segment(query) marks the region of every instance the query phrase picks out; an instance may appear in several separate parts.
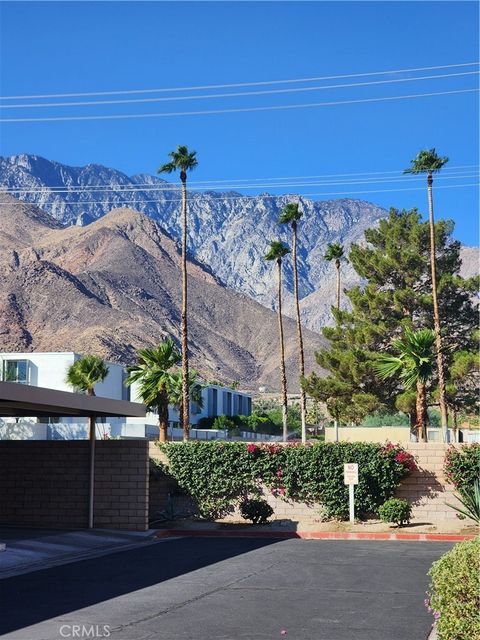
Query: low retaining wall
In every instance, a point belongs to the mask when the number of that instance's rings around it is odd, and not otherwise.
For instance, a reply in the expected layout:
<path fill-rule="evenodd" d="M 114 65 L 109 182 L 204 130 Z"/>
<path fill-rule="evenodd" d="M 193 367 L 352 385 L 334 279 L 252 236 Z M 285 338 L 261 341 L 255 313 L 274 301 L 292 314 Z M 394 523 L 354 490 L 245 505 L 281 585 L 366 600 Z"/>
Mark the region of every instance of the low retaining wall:
<path fill-rule="evenodd" d="M 454 495 L 454 487 L 447 483 L 443 471 L 444 458 L 449 445 L 441 443 L 409 443 L 406 447 L 415 457 L 417 461 L 417 470 L 404 480 L 396 493 L 397 497 L 408 500 L 412 505 L 412 514 L 416 521 L 432 522 L 456 519 L 456 512 L 446 504 L 459 504 Z"/>
<path fill-rule="evenodd" d="M 446 482 L 442 469 L 445 455 L 448 445 L 440 443 L 408 443 L 403 446 L 414 455 L 417 461 L 417 470 L 404 480 L 397 491 L 396 496 L 408 500 L 412 505 L 412 515 L 417 522 L 434 523 L 452 519 L 456 519 L 456 512 L 445 503 L 455 504 L 457 502 L 453 494 L 453 487 Z M 274 519 L 282 520 L 300 521 L 307 524 L 313 524 L 321 521 L 322 508 L 320 504 L 314 505 L 287 501 L 274 496 L 267 491 L 264 497 L 272 507 L 274 511 Z M 166 476 L 161 476 L 151 482 L 150 497 L 150 513 L 160 510 L 165 506 L 168 492 L 175 491 L 178 487 L 173 478 Z M 165 457 L 154 444 L 150 442 L 150 457 L 167 462 Z M 227 521 L 241 520 L 241 515 L 237 512 L 228 516 Z"/>
<path fill-rule="evenodd" d="M 84 528 L 88 525 L 89 441 L 0 441 L 0 524 L 15 526 L 26 526 L 60 528 Z M 148 499 L 149 477 L 148 442 L 139 440 L 96 441 L 94 526 L 98 528 L 111 528 L 137 530 L 146 530 L 148 526 Z"/>

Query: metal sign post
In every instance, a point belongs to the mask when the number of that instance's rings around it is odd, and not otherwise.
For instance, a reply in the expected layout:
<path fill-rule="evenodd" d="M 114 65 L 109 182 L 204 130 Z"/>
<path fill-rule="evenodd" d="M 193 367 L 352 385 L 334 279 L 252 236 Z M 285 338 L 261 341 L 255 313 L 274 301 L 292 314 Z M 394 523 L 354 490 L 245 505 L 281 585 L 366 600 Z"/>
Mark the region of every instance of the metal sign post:
<path fill-rule="evenodd" d="M 354 487 L 358 482 L 358 464 L 354 463 L 345 463 L 344 466 L 344 484 L 349 485 L 349 521 L 353 524 L 355 520 L 354 513 Z"/>

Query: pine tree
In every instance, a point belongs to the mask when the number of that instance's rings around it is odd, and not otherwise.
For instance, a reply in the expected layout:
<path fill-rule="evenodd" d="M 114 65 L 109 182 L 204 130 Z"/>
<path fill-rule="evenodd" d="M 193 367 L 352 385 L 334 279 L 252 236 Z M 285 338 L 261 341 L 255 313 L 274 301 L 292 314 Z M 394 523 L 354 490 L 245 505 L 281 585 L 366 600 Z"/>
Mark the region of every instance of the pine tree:
<path fill-rule="evenodd" d="M 371 402 L 361 401 L 374 396 L 377 400 L 377 407 L 394 410 L 397 396 L 404 391 L 398 380 L 392 379 L 380 382 L 372 367 L 378 352 L 389 352 L 393 340 L 399 338 L 407 327 L 413 330 L 433 329 L 433 310 L 431 276 L 429 224 L 422 222 L 417 210 L 402 211 L 391 209 L 387 218 L 380 220 L 378 227 L 365 231 L 366 244 L 352 245 L 349 257 L 351 264 L 364 283 L 346 291 L 351 310 L 333 310 L 337 326 L 324 328 L 323 333 L 330 342 L 330 348 L 322 350 L 316 354 L 317 363 L 332 374 L 322 383 L 310 377 L 303 382 L 308 393 L 330 386 L 343 385 L 338 391 L 342 406 L 349 402 L 357 404 L 357 418 Z M 474 331 L 477 325 L 476 309 L 472 299 L 472 282 L 462 279 L 458 274 L 461 262 L 459 243 L 452 240 L 453 223 L 440 219 L 435 225 L 438 300 L 442 322 L 442 340 L 446 370 L 448 371 L 456 351 L 474 349 Z M 434 372 L 432 387 L 437 385 Z"/>

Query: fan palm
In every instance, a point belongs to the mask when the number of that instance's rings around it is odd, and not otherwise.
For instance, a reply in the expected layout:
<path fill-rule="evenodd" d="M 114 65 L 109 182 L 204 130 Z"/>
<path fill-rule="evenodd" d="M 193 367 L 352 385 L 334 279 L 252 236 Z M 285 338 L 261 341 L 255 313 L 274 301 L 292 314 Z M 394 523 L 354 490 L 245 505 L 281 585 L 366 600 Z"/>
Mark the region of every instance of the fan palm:
<path fill-rule="evenodd" d="M 340 271 L 341 261 L 345 259 L 344 248 L 340 243 L 336 242 L 328 245 L 327 250 L 323 258 L 328 261 L 334 261 L 336 268 L 336 286 L 337 308 L 339 311 L 340 307 L 340 297 L 341 293 L 340 278 Z"/>
<path fill-rule="evenodd" d="M 285 355 L 284 336 L 282 314 L 282 265 L 283 259 L 291 250 L 279 240 L 275 240 L 270 243 L 270 248 L 265 256 L 265 260 L 270 261 L 276 261 L 277 265 L 278 282 L 277 305 L 279 328 L 280 354 L 280 368 L 281 378 L 282 400 L 283 439 L 286 441 L 288 436 L 287 425 L 288 410 L 287 389 L 287 384 L 285 364 Z"/>
<path fill-rule="evenodd" d="M 107 376 L 109 372 L 109 368 L 103 360 L 103 359 L 95 355 L 86 355 L 73 363 L 67 371 L 66 382 L 76 389 L 83 391 L 88 395 L 95 396 L 94 385 L 104 380 Z"/>
<path fill-rule="evenodd" d="M 429 213 L 430 243 L 430 256 L 432 287 L 432 293 L 434 317 L 434 327 L 439 387 L 439 400 L 441 415 L 441 421 L 444 441 L 448 441 L 448 420 L 444 369 L 440 320 L 438 304 L 436 269 L 435 228 L 434 224 L 433 193 L 432 189 L 433 183 L 433 173 L 438 173 L 448 161 L 448 157 L 441 157 L 437 155 L 435 148 L 431 148 L 433 149 L 420 151 L 417 155 L 411 162 L 411 167 L 404 171 L 405 174 L 427 174 L 427 189 Z"/>
<path fill-rule="evenodd" d="M 161 442 L 167 441 L 169 396 L 168 391 L 172 376 L 169 370 L 180 362 L 181 356 L 173 340 L 169 339 L 160 343 L 156 349 L 140 349 L 137 353 L 137 364 L 129 367 L 125 384 L 130 385 L 139 382 L 139 393 L 143 403 L 150 409 L 156 410 L 158 414 L 159 432 L 159 438 Z"/>
<path fill-rule="evenodd" d="M 183 373 L 180 371 L 171 376 L 168 385 L 168 392 L 169 402 L 179 411 L 179 415 L 182 415 L 184 398 L 183 387 Z M 203 400 L 202 391 L 203 387 L 197 380 L 197 372 L 193 370 L 190 370 L 188 379 L 189 401 L 195 402 L 201 409 L 203 406 Z M 185 437 L 185 428 L 184 431 L 184 440 L 189 439 Z"/>
<path fill-rule="evenodd" d="M 297 252 L 297 226 L 303 214 L 299 207 L 299 203 L 288 203 L 283 209 L 278 221 L 279 224 L 290 224 L 292 231 L 292 254 L 294 293 L 296 312 L 298 341 L 299 349 L 299 366 L 300 380 L 305 376 L 304 351 L 299 299 L 298 275 Z M 301 434 L 302 442 L 306 443 L 306 395 L 305 390 L 301 386 Z"/>
<path fill-rule="evenodd" d="M 187 172 L 193 170 L 198 164 L 195 151 L 189 152 L 185 145 L 178 145 L 176 150 L 169 153 L 171 159 L 168 163 L 164 164 L 158 169 L 158 173 L 171 173 L 178 170 L 180 174 L 182 201 L 182 300 L 181 323 L 182 367 L 184 384 L 183 385 L 183 397 L 181 421 L 186 439 L 189 437 L 189 391 L 187 382 L 189 365 L 188 358 L 188 331 L 187 308 L 187 296 L 188 292 L 187 279 L 187 176 Z"/>
<path fill-rule="evenodd" d="M 393 341 L 392 345 L 399 355 L 380 354 L 373 366 L 375 373 L 382 379 L 398 376 L 407 391 L 416 387 L 416 419 L 415 424 L 419 440 L 426 441 L 427 405 L 426 386 L 433 374 L 435 357 L 434 353 L 435 333 L 429 329 L 424 329 L 415 332 L 407 328 L 404 333 L 404 337 Z"/>

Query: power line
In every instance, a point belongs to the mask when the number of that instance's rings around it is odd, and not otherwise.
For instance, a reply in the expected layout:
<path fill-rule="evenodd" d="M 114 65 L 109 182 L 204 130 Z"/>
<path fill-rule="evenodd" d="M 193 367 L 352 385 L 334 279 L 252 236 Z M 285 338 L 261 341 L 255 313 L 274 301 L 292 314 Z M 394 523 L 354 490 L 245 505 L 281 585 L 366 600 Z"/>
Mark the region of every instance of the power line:
<path fill-rule="evenodd" d="M 415 98 L 478 92 L 478 88 L 454 90 L 447 91 L 375 98 L 348 100 L 316 103 L 254 107 L 220 109 L 197 111 L 153 113 L 141 114 L 107 115 L 49 117 L 37 118 L 14 118 L 0 119 L 0 122 L 32 122 L 77 121 L 110 120 L 133 119 L 140 119 L 162 117 L 203 115 L 211 115 L 228 113 L 257 112 L 277 110 L 283 110 L 352 104 L 369 103 Z"/>
<path fill-rule="evenodd" d="M 154 186 L 140 187 L 136 185 L 121 188 L 117 187 L 94 185 L 73 188 L 69 187 L 53 188 L 46 186 L 30 189 L 16 187 L 12 188 L 0 188 L 0 193 L 18 193 L 67 194 L 104 193 L 108 192 L 113 194 L 130 193 L 150 193 L 180 191 L 177 185 L 170 183 L 168 187 L 162 186 Z M 224 185 L 220 188 L 229 190 L 233 188 L 244 189 L 277 188 L 311 186 L 328 186 L 358 184 L 375 184 L 383 182 L 392 183 L 403 182 L 424 181 L 424 177 L 420 176 L 396 177 L 390 177 L 372 178 L 352 180 L 338 180 L 330 182 L 320 181 L 308 182 L 258 183 L 254 184 Z M 478 177 L 478 172 L 469 171 L 450 175 L 438 175 L 435 180 L 443 180 L 473 178 Z M 218 192 L 218 188 L 197 186 L 190 192 L 194 194 L 200 191 L 214 191 Z"/>
<path fill-rule="evenodd" d="M 342 195 L 346 196 L 354 194 L 373 193 L 382 193 L 414 191 L 424 190 L 423 186 L 394 189 L 369 190 L 338 192 L 331 192 L 296 194 L 264 194 L 252 196 L 244 195 L 223 197 L 221 200 L 232 200 L 275 199 L 307 198 L 314 196 L 327 196 Z M 33 203 L 27 200 L 21 201 L 44 207 L 49 205 L 62 203 L 67 207 L 91 205 L 105 206 L 120 205 L 126 205 L 133 204 L 137 206 L 152 203 L 158 203 L 158 200 L 140 200 L 121 201 L 123 202 L 95 201 L 67 202 L 62 200 L 58 201 L 38 203 Z M 456 185 L 437 185 L 435 189 L 461 188 L 470 187 L 478 187 L 480 183 L 472 183 Z M 172 203 L 177 203 L 179 199 L 164 200 L 159 204 Z M 199 200 L 207 198 L 207 195 L 198 195 L 191 199 Z M 11 206 L 8 204 L 0 202 L 0 206 Z"/>
<path fill-rule="evenodd" d="M 227 189 L 226 184 L 237 183 L 253 183 L 258 182 L 309 179 L 341 178 L 355 176 L 379 176 L 379 179 L 388 179 L 387 174 L 394 174 L 393 177 L 403 174 L 404 169 L 398 169 L 396 170 L 331 174 L 323 174 L 294 176 L 251 178 L 206 180 L 196 181 L 188 180 L 188 185 L 213 185 L 208 188 L 214 190 L 216 185 L 223 185 L 217 188 Z M 476 164 L 470 165 L 458 165 L 448 166 L 443 169 L 441 174 L 436 177 L 436 179 L 442 179 L 445 173 L 454 172 L 453 175 L 458 176 L 466 170 L 473 171 L 479 167 L 480 165 Z M 64 184 L 62 185 L 47 185 L 38 188 L 39 190 L 46 189 L 50 190 L 80 188 L 84 189 L 101 190 L 106 186 L 111 188 L 112 184 L 102 185 L 73 185 L 70 187 Z M 136 187 L 144 186 L 149 187 L 156 186 L 156 183 L 146 182 L 133 182 L 131 186 Z M 167 183 L 167 190 L 181 188 L 175 183 Z M 24 189 L 6 188 L 7 191 L 24 191 Z M 414 176 L 406 175 L 403 180 L 410 180 Z M 234 188 L 242 188 L 243 184 L 236 184 Z M 280 182 L 277 186 L 283 186 Z"/>
<path fill-rule="evenodd" d="M 471 66 L 480 64 L 477 60 L 473 62 L 431 66 L 391 70 L 379 71 L 314 77 L 290 79 L 286 80 L 273 80 L 250 82 L 222 84 L 201 85 L 182 87 L 127 90 L 102 91 L 98 92 L 82 92 L 32 95 L 0 96 L 1 100 L 54 98 L 71 97 L 119 95 L 157 93 L 164 92 L 187 91 L 244 87 L 308 82 L 348 78 L 382 75 L 393 73 L 402 73 Z"/>
<path fill-rule="evenodd" d="M 154 103 L 170 101 L 211 99 L 265 95 L 292 93 L 333 89 L 379 85 L 405 82 L 422 81 L 440 78 L 445 78 L 472 75 L 478 75 L 480 71 L 467 71 L 465 72 L 434 75 L 363 82 L 306 87 L 302 87 L 241 92 L 182 96 L 174 96 L 155 98 L 144 98 L 113 100 L 99 100 L 78 102 L 44 103 L 0 105 L 2 109 L 61 107 L 111 105 L 142 103 Z"/>

